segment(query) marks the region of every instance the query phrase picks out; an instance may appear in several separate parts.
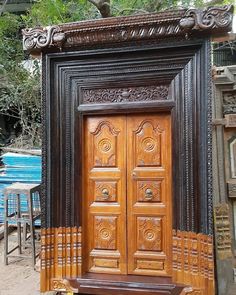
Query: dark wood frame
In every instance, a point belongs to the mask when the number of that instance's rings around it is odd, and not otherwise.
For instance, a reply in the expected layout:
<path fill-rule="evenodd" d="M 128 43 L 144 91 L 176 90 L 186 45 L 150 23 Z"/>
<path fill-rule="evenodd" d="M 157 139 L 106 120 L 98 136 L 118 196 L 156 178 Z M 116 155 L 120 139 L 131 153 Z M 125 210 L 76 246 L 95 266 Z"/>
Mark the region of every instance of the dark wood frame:
<path fill-rule="evenodd" d="M 74 146 L 82 146 L 82 137 L 78 138 L 77 134 L 82 134 L 83 116 L 87 114 L 122 113 L 154 111 L 171 111 L 173 119 L 173 161 L 174 224 L 174 229 L 206 233 L 212 233 L 212 205 L 211 182 L 211 117 L 210 113 L 211 105 L 211 71 L 209 58 L 210 44 L 208 39 L 196 39 L 178 43 L 160 44 L 154 42 L 150 45 L 137 46 L 118 48 L 83 51 L 72 53 L 61 53 L 47 54 L 43 60 L 44 77 L 47 81 L 44 93 L 44 108 L 45 122 L 50 128 L 44 129 L 44 181 L 47 198 L 43 197 L 44 227 L 64 227 L 81 226 L 81 214 L 77 215 L 81 201 L 79 199 L 81 184 L 76 181 L 74 186 L 74 179 L 81 179 L 81 171 L 77 169 L 81 164 L 82 159 L 79 158 L 78 152 L 74 152 Z M 76 87 L 110 87 L 119 86 L 128 78 L 134 82 L 125 82 L 127 87 L 138 81 L 146 86 L 164 83 L 170 85 L 169 96 L 167 100 L 138 102 L 99 104 L 99 97 L 97 104 L 85 104 L 79 105 Z M 122 58 L 117 59 L 118 55 L 135 60 L 134 52 L 138 52 L 138 56 L 148 56 L 153 66 L 144 70 L 145 74 L 141 73 L 146 61 L 140 64 L 140 72 L 130 72 L 117 77 L 110 70 L 110 76 L 113 76 L 113 83 L 110 78 L 106 81 L 106 74 L 102 59 L 106 57 L 109 62 L 122 63 Z M 165 65 L 161 70 L 162 59 L 171 57 L 171 64 L 167 69 Z M 101 68 L 97 78 L 88 78 L 95 68 Z M 88 62 L 87 69 L 83 71 L 82 64 Z M 159 70 L 155 72 L 154 62 Z M 128 66 L 132 70 L 132 61 Z M 89 59 L 93 61 L 89 66 Z M 165 48 L 165 53 L 160 52 Z M 128 65 L 124 65 L 123 71 Z M 201 75 L 199 70 L 201 66 Z M 109 59 L 112 54 L 113 58 Z"/>

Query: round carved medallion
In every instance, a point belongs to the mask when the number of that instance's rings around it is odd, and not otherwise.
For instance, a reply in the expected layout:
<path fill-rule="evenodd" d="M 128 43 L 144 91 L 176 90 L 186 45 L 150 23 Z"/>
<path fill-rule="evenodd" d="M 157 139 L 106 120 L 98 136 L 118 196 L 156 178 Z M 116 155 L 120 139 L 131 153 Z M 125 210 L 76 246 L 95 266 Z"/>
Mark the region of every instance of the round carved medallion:
<path fill-rule="evenodd" d="M 151 241 L 155 240 L 156 236 L 156 234 L 153 230 L 149 229 L 145 231 L 144 234 L 144 238 L 149 241 Z"/>
<path fill-rule="evenodd" d="M 111 141 L 107 138 L 103 138 L 100 142 L 99 140 L 98 146 L 99 150 L 104 153 L 106 153 L 110 151 L 112 147 L 112 145 Z"/>
<path fill-rule="evenodd" d="M 142 147 L 145 152 L 152 152 L 156 147 L 156 142 L 153 138 L 149 137 L 145 137 L 142 141 Z"/>
<path fill-rule="evenodd" d="M 109 240 L 111 237 L 111 231 L 109 229 L 105 228 L 101 229 L 100 233 L 100 237 L 105 240 Z"/>

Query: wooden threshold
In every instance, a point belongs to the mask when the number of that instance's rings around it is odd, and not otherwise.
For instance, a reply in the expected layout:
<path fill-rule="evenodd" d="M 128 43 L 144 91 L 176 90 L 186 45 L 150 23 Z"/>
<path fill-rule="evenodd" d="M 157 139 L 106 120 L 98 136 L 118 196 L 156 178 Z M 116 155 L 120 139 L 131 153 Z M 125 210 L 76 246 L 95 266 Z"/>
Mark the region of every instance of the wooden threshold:
<path fill-rule="evenodd" d="M 184 290 L 190 291 L 191 287 L 185 285 L 173 283 L 170 278 L 166 277 L 159 277 L 128 275 L 96 274 L 88 273 L 83 276 L 79 278 L 73 279 L 69 279 L 68 282 L 73 289 L 78 291 L 77 295 L 78 294 L 102 295 L 106 294 L 107 295 L 123 295 L 127 294 L 138 295 L 175 295 L 186 294 Z"/>

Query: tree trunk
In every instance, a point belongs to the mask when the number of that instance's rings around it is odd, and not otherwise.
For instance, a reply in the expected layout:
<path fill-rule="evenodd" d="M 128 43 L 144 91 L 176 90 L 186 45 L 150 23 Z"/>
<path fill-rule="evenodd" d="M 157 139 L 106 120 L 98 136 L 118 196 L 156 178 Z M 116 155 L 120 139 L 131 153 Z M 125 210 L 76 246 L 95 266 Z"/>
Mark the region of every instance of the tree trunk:
<path fill-rule="evenodd" d="M 110 0 L 87 0 L 91 3 L 96 6 L 99 11 L 101 14 L 103 18 L 110 17 L 111 15 L 111 13 Z"/>

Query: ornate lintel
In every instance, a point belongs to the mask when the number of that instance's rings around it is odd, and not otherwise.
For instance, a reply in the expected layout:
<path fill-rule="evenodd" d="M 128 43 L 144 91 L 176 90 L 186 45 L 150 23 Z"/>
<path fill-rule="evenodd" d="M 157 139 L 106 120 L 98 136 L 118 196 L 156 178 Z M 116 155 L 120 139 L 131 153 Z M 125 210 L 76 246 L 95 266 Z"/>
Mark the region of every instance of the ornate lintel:
<path fill-rule="evenodd" d="M 64 34 L 59 26 L 47 26 L 49 27 L 42 28 L 26 29 L 22 30 L 23 36 L 23 46 L 24 50 L 40 49 L 46 47 L 55 46 L 59 46 L 60 48 L 65 40 L 65 34 Z"/>
<path fill-rule="evenodd" d="M 231 28 L 233 16 L 233 6 L 231 5 L 226 5 L 222 7 L 210 7 L 204 10 L 196 9 L 191 9 L 187 10 L 184 16 L 180 21 L 180 26 L 185 30 L 198 30 L 200 31 L 212 29 L 220 29 Z"/>
<path fill-rule="evenodd" d="M 207 31 L 213 35 L 219 32 L 228 32 L 232 23 L 233 9 L 233 5 L 226 5 L 222 7 L 209 7 L 207 10 L 193 9 L 170 10 L 152 14 L 136 15 L 125 17 L 116 17 L 63 24 L 56 26 L 52 26 L 44 28 L 27 29 L 23 30 L 23 39 L 24 49 L 29 51 L 42 50 L 50 47 L 61 48 L 62 46 L 67 48 L 76 47 L 82 47 L 108 44 L 118 44 L 121 42 L 128 42 L 158 39 L 163 39 L 173 37 L 181 37 L 185 38 L 186 32 Z"/>

